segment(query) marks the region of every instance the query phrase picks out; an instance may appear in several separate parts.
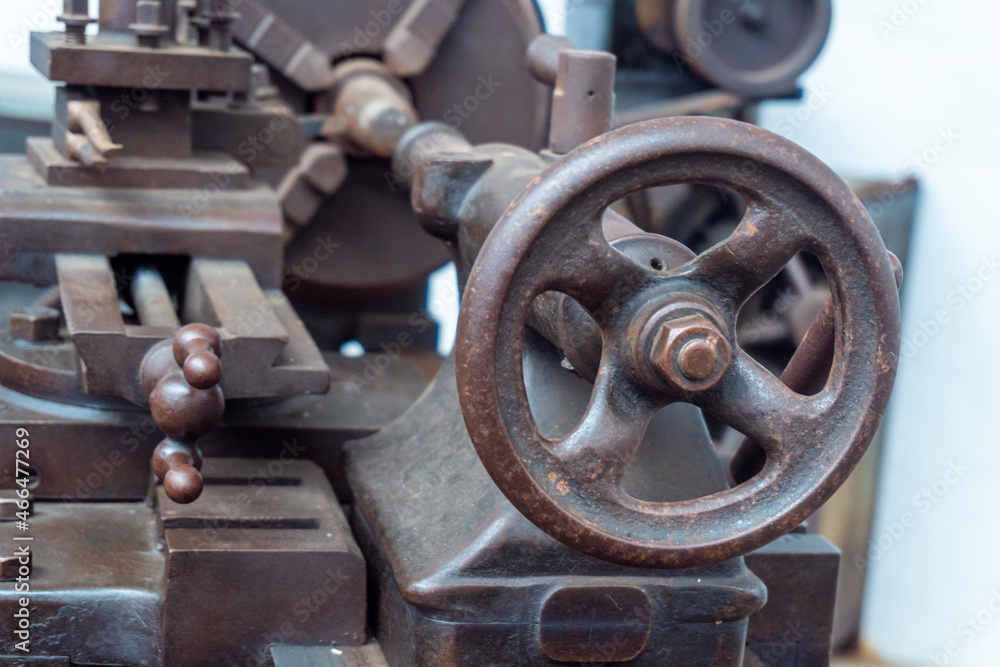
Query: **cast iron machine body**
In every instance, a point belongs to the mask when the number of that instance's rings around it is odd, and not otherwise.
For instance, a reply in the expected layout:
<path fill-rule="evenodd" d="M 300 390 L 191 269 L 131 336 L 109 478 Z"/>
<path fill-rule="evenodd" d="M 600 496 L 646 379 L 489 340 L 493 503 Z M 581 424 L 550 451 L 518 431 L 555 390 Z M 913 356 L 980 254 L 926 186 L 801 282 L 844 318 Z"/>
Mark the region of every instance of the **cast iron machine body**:
<path fill-rule="evenodd" d="M 770 660 L 783 629 L 772 623 L 747 637 L 744 617 L 764 601 L 739 558 L 795 528 L 836 490 L 859 460 L 885 410 L 899 350 L 898 262 L 887 252 L 861 202 L 835 174 L 789 142 L 748 125 L 719 119 L 667 119 L 604 133 L 611 86 L 602 54 L 576 52 L 553 42 L 535 45 L 534 71 L 546 73 L 545 47 L 557 50 L 561 108 L 573 108 L 573 123 L 559 124 L 560 104 L 553 108 L 553 127 L 570 128 L 556 148 L 538 154 L 506 145 L 472 146 L 452 129 L 427 123 L 402 136 L 393 165 L 412 184 L 414 207 L 425 228 L 453 244 L 464 289 L 453 389 L 449 366 L 407 416 L 379 435 L 352 445 L 348 471 L 359 500 L 355 510 L 362 543 L 373 556 L 381 595 L 376 625 L 388 656 L 418 646 L 417 663 L 468 664 L 516 652 L 525 663 L 607 661 L 635 664 L 741 664 L 745 641 L 754 660 Z M 834 292 L 780 382 L 743 351 L 735 339 L 735 317 L 746 300 L 802 250 L 819 256 Z M 697 257 L 677 242 L 642 231 L 607 208 L 639 188 L 690 182 L 731 187 L 748 201 L 748 213 L 730 238 Z M 678 425 L 688 416 L 682 403 L 691 403 L 736 427 L 749 438 L 736 458 L 732 475 L 747 475 L 731 488 L 702 429 L 684 451 L 660 430 L 665 405 Z M 524 518 L 573 550 L 547 543 L 553 553 L 606 560 L 588 582 L 543 576 L 532 551 L 509 547 L 536 536 Z M 798 592 L 831 600 L 831 552 L 799 545 L 794 564 L 827 573 Z M 799 631 L 787 664 L 826 664 L 829 642 Z M 681 594 L 663 594 L 693 575 L 708 601 L 722 605 L 685 618 Z M 601 612 L 609 640 L 585 643 L 578 634 L 580 606 Z M 455 391 L 469 432 L 446 429 L 436 418 Z M 780 556 L 766 548 L 754 554 L 760 569 L 780 581 Z M 699 618 L 716 627 L 720 643 L 709 653 L 697 642 Z M 484 471 L 459 454 L 471 444 L 509 506 L 485 480 Z M 616 615 L 595 602 L 602 597 L 631 602 L 634 612 Z M 455 506 L 448 489 L 481 489 L 471 504 Z M 516 577 L 485 594 L 482 572 Z M 778 585 L 778 605 L 809 607 Z M 508 626 L 537 625 L 537 634 L 511 639 Z M 578 375 L 575 390 L 555 389 L 561 375 Z M 425 513 L 446 517 L 436 530 L 420 520 Z M 742 591 L 740 605 L 723 601 L 722 591 Z M 832 603 L 816 626 L 829 627 Z M 694 467 L 710 471 L 705 479 L 689 472 Z"/>
<path fill-rule="evenodd" d="M 30 435 L 32 483 L 34 665 L 447 665 L 616 663 L 640 665 L 826 664 L 838 554 L 826 541 L 798 530 L 856 466 L 885 410 L 899 348 L 898 267 L 864 208 L 845 183 L 801 148 L 751 125 L 714 117 L 654 120 L 614 130 L 615 57 L 544 35 L 534 3 L 438 0 L 339 3 L 327 13 L 345 20 L 328 36 L 309 3 L 103 1 L 97 35 L 86 34 L 87 4 L 67 0 L 64 32 L 32 36 L 32 63 L 60 86 L 51 137 L 31 139 L 25 156 L 0 156 L 0 295 L 11 327 L 0 336 L 0 454 Z M 831 292 L 780 380 L 741 348 L 736 316 L 750 296 L 805 251 L 818 258 Z M 673 184 L 721 186 L 739 193 L 747 211 L 731 236 L 698 254 L 673 238 L 641 229 L 610 207 L 639 190 Z M 437 329 L 423 310 L 426 277 L 451 256 L 463 293 L 456 354 L 443 362 L 429 354 Z M 703 413 L 746 435 L 731 462 L 717 458 Z M 0 583 L 1 632 L 11 637 L 18 590 Z M 348 359 L 337 348 L 353 338 L 370 354 Z M 3 465 L 5 489 L 21 488 L 16 469 Z M 500 71 L 468 77 L 468 59 Z M 517 38 L 501 47 L 490 28 L 499 25 Z M 11 544 L 14 523 L 0 522 L 0 539 Z M 799 622 L 791 640 L 783 621 Z"/>

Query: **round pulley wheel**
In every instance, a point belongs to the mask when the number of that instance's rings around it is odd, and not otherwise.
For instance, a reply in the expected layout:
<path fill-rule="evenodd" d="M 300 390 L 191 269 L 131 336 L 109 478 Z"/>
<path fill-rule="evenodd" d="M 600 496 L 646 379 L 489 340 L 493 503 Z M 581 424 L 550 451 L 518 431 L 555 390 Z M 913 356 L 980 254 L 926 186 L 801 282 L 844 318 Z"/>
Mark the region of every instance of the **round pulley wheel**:
<path fill-rule="evenodd" d="M 831 24 L 831 0 L 641 0 L 637 6 L 637 17 L 644 34 L 658 49 L 674 51 L 701 76 L 722 88 L 753 97 L 762 97 L 786 94 L 794 90 L 797 78 L 815 61 L 826 40 Z"/>
<path fill-rule="evenodd" d="M 460 316 L 456 354 L 459 396 L 469 433 L 482 462 L 506 497 L 537 526 L 571 547 L 609 561 L 643 567 L 691 567 L 722 561 L 754 550 L 798 526 L 843 483 L 866 450 L 884 413 L 895 375 L 899 346 L 899 303 L 890 258 L 866 210 L 845 183 L 811 154 L 779 136 L 741 122 L 711 118 L 668 118 L 637 124 L 603 135 L 559 159 L 513 203 L 487 239 L 468 280 Z M 741 350 L 734 334 L 740 306 L 799 252 L 810 252 L 820 260 L 830 283 L 836 316 L 835 356 L 826 386 L 812 397 L 795 393 Z M 683 502 L 647 502 L 625 493 L 621 481 L 655 411 L 673 402 L 690 402 L 761 444 L 768 456 L 762 473 L 735 488 Z M 602 356 L 593 394 L 583 419 L 566 437 L 554 440 L 540 434 L 529 407 L 522 366 L 525 328 L 535 297 L 550 291 L 567 294 L 588 310 L 602 330 Z M 611 247 L 601 231 L 604 209 L 633 191 L 678 183 L 702 183 L 730 188 L 745 198 L 748 211 L 733 235 L 680 267 L 631 259 Z"/>

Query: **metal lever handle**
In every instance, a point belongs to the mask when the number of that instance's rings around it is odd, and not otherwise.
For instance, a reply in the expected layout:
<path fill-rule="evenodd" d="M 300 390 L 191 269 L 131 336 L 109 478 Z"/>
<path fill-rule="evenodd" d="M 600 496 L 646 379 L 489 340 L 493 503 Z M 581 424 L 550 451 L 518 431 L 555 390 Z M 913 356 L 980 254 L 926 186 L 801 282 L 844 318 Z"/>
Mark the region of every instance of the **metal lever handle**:
<path fill-rule="evenodd" d="M 185 504 L 197 499 L 203 488 L 203 479 L 199 471 L 202 463 L 202 456 L 196 444 L 197 439 L 209 432 L 221 420 L 225 407 L 223 392 L 219 386 L 222 376 L 220 336 L 214 328 L 204 324 L 189 324 L 179 330 L 170 346 L 164 346 L 152 351 L 142 366 L 143 386 L 153 385 L 149 398 L 153 419 L 167 437 L 155 449 L 152 463 L 153 471 L 163 483 L 167 496 L 175 502 Z"/>
<path fill-rule="evenodd" d="M 614 89 L 616 58 L 612 53 L 575 49 L 569 39 L 545 34 L 536 38 L 529 47 L 527 54 L 528 68 L 536 79 L 554 87 L 550 128 L 549 149 L 553 154 L 562 155 L 611 129 L 614 107 Z"/>

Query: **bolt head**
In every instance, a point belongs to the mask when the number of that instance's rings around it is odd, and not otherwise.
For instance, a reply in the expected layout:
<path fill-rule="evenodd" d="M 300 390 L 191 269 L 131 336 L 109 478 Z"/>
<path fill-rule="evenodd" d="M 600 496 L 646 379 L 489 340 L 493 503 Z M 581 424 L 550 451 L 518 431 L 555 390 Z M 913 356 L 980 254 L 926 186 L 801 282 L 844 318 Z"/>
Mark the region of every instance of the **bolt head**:
<path fill-rule="evenodd" d="M 683 374 L 689 379 L 695 381 L 701 381 L 711 376 L 718 364 L 719 354 L 716 346 L 704 339 L 693 339 L 683 344 L 678 354 L 678 365 Z"/>
<path fill-rule="evenodd" d="M 52 342 L 58 342 L 60 312 L 53 308 L 41 306 L 26 306 L 15 310 L 10 316 L 10 334 L 15 339 L 33 343 Z"/>
<path fill-rule="evenodd" d="M 716 325 L 708 318 L 701 315 L 689 315 L 668 320 L 661 325 L 655 336 L 650 353 L 650 363 L 660 376 L 672 385 L 684 391 L 701 391 L 715 386 L 723 376 L 731 359 L 731 347 Z"/>

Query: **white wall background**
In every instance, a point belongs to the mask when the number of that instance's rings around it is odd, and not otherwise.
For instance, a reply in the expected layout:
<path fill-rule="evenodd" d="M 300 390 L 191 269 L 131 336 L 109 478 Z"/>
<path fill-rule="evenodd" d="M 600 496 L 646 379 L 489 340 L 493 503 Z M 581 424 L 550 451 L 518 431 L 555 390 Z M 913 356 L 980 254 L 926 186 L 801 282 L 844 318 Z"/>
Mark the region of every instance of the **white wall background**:
<path fill-rule="evenodd" d="M 1000 215 L 990 195 L 1000 184 L 997 78 L 1000 73 L 1000 5 L 970 0 L 836 0 L 833 30 L 823 55 L 803 80 L 816 108 L 790 136 L 843 174 L 893 177 L 906 171 L 917 173 L 924 188 L 914 245 L 908 266 L 904 318 L 904 354 L 886 430 L 885 464 L 875 529 L 863 632 L 866 640 L 885 657 L 916 665 L 956 665 L 982 667 L 1000 664 L 1000 530 L 1000 450 L 994 416 L 1000 408 L 1000 337 L 997 326 L 1000 321 Z M 776 103 L 768 105 L 762 123 L 771 129 L 794 127 L 796 104 Z"/>
<path fill-rule="evenodd" d="M 31 67 L 28 58 L 28 46 L 31 32 L 36 31 L 61 29 L 62 25 L 55 21 L 54 17 L 62 13 L 62 0 L 0 0 L 0 82 L 0 114 L 27 118 L 50 117 L 52 112 L 53 87 Z M 92 15 L 96 17 L 96 0 L 92 0 Z M 96 26 L 90 26 L 91 33 L 95 30 Z"/>
<path fill-rule="evenodd" d="M 887 428 L 885 469 L 876 524 L 864 629 L 865 640 L 885 657 L 910 665 L 992 666 L 1000 663 L 1000 445 L 993 417 L 1000 412 L 1000 331 L 1000 285 L 993 262 L 1000 258 L 1000 218 L 995 197 L 1000 191 L 1000 131 L 997 117 L 1000 113 L 1000 5 L 976 0 L 836 0 L 833 30 L 823 56 L 804 78 L 807 94 L 803 103 L 768 103 L 762 123 L 798 142 L 845 175 L 893 178 L 910 171 L 920 176 L 924 191 L 907 277 L 904 328 L 907 356 L 901 368 Z M 0 31 L 0 111 L 46 108 L 49 93 L 27 64 L 26 32 L 55 26 L 50 18 L 62 8 L 60 0 L 3 0 L 4 30 Z M 552 29 L 564 27 L 563 0 L 544 0 Z"/>

